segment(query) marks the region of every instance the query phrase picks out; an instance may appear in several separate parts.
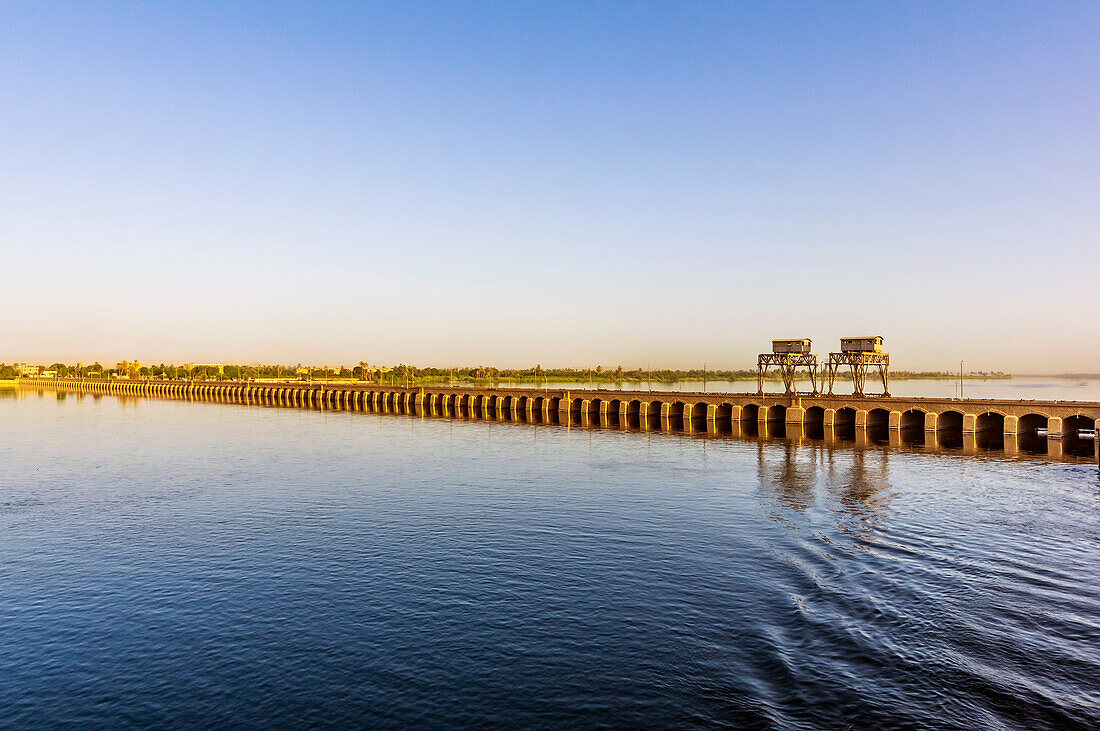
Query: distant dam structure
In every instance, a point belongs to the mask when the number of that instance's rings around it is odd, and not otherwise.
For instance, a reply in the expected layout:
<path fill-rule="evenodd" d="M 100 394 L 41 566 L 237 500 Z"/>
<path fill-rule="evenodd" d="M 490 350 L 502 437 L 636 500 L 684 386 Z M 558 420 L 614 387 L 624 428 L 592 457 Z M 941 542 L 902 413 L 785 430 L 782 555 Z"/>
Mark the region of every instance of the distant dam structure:
<path fill-rule="evenodd" d="M 982 441 L 1010 453 L 1042 442 L 1051 456 L 1098 454 L 1096 425 L 1100 415 L 1100 402 L 1037 400 L 927 398 L 871 396 L 726 393 L 426 386 L 404 387 L 357 383 L 131 380 L 119 379 L 21 378 L 20 387 L 95 394 L 194 400 L 304 408 L 353 410 L 432 417 L 462 417 L 542 424 L 615 427 L 626 429 L 753 436 L 800 436 L 828 438 L 837 434 L 861 442 L 869 437 L 899 444 L 907 442 L 976 448 Z"/>

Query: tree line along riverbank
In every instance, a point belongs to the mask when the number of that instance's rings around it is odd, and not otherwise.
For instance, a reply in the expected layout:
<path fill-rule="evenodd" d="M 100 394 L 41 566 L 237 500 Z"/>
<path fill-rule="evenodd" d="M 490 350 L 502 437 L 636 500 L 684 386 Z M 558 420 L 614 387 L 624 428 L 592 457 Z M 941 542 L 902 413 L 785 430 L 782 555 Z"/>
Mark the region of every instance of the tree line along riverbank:
<path fill-rule="evenodd" d="M 14 379 L 22 375 L 93 378 L 154 378 L 170 380 L 249 380 L 273 378 L 283 380 L 352 380 L 382 383 L 522 383 L 644 383 L 649 382 L 672 383 L 688 381 L 756 381 L 756 369 L 625 369 L 620 366 L 610 370 L 600 366 L 589 368 L 553 368 L 501 369 L 485 366 L 441 368 L 412 366 L 403 364 L 391 367 L 372 366 L 363 361 L 352 367 L 329 366 L 226 364 L 145 365 L 136 361 L 123 361 L 110 369 L 96 363 L 89 365 L 71 365 L 56 363 L 46 366 L 33 366 L 0 364 L 0 381 Z M 960 374 L 947 371 L 891 371 L 891 380 L 959 380 Z M 1010 379 L 1011 373 L 978 371 L 961 375 L 966 380 Z M 765 379 L 771 382 L 782 381 L 779 372 L 770 372 Z M 838 380 L 850 380 L 851 373 L 840 372 Z"/>

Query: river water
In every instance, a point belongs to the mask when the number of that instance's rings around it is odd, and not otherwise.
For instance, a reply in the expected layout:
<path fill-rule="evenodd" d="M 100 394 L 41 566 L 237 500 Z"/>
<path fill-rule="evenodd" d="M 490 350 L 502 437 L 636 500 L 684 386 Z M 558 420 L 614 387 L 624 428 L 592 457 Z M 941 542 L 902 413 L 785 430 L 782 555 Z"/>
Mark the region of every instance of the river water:
<path fill-rule="evenodd" d="M 740 439 L 145 399 L 7 392 L 0 400 L 0 726 L 354 725 L 379 727 L 736 725 L 751 728 L 1094 728 L 1100 725 L 1100 485 L 1095 464 L 991 453 L 968 456 L 899 447 Z"/>

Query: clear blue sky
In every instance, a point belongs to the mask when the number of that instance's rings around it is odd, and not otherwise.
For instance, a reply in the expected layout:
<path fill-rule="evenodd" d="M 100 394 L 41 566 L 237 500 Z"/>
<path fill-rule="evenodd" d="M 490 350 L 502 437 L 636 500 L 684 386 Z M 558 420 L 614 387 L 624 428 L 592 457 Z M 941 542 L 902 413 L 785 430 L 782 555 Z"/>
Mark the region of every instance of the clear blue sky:
<path fill-rule="evenodd" d="M 997 368 L 1018 371 L 1100 371 L 1100 4 L 875 2 L 832 3 L 163 3 L 0 2 L 0 260 L 3 264 L 0 360 L 276 361 L 526 365 L 747 366 L 773 337 L 809 336 L 826 353 L 841 334 L 883 334 L 897 368 Z"/>

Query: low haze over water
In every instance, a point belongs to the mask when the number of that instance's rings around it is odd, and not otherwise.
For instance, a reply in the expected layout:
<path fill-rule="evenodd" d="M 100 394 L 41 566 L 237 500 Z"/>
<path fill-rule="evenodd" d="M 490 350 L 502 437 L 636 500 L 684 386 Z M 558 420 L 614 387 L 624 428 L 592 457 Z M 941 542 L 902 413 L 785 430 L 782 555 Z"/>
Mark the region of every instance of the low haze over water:
<path fill-rule="evenodd" d="M 1100 488 L 1095 464 L 997 453 L 964 457 L 912 448 L 724 438 L 146 399 L 47 394 L 8 389 L 0 391 L 0 703 L 11 726 L 81 725 L 344 724 L 407 726 L 598 724 L 625 726 L 731 723 L 749 727 L 830 727 L 1086 728 L 1100 725 Z"/>

